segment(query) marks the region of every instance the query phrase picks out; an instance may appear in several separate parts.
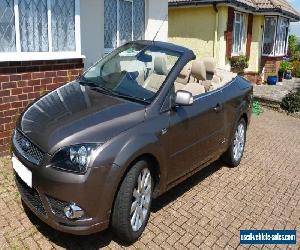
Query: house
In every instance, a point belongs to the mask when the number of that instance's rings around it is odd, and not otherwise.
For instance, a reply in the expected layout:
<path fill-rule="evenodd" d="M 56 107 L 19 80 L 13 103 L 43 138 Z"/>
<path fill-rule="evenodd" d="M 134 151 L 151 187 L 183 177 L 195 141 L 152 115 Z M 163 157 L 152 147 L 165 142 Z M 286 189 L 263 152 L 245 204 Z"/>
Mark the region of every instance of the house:
<path fill-rule="evenodd" d="M 0 0 L 0 156 L 8 154 L 9 150 L 11 132 L 19 115 L 29 103 L 43 94 L 77 77 L 85 68 L 89 67 L 101 57 L 113 49 L 131 40 L 144 39 L 153 39 L 158 32 L 156 39 L 166 41 L 168 36 L 168 0 L 162 0 Z"/>
<path fill-rule="evenodd" d="M 266 76 L 271 73 L 278 72 L 280 62 L 287 53 L 288 45 L 288 38 L 290 22 L 300 21 L 300 14 L 285 0 L 169 0 L 169 41 L 184 45 L 193 49 L 199 57 L 214 57 L 219 68 L 230 70 L 230 58 L 241 55 L 246 55 L 249 59 L 249 66 L 245 71 L 246 77 L 256 83 L 259 74 Z"/>

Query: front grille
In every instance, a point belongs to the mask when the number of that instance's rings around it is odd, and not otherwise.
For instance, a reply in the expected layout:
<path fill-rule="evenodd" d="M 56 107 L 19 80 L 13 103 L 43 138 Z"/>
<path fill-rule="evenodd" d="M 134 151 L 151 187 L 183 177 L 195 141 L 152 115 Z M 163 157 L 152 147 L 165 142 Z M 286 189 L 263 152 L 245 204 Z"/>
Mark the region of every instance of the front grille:
<path fill-rule="evenodd" d="M 42 202 L 38 193 L 34 188 L 30 188 L 27 184 L 23 182 L 21 178 L 16 174 L 15 175 L 16 183 L 19 191 L 21 195 L 23 200 L 28 203 L 32 205 L 38 213 L 42 214 L 42 215 L 46 216 L 46 212 L 43 206 Z"/>
<path fill-rule="evenodd" d="M 68 204 L 67 202 L 62 201 L 55 199 L 51 197 L 47 197 L 47 199 L 50 205 L 50 207 L 53 213 L 57 216 L 63 218 L 65 218 L 64 209 Z"/>
<path fill-rule="evenodd" d="M 15 130 L 13 138 L 13 143 L 19 153 L 27 160 L 32 163 L 39 166 L 43 159 L 45 154 L 36 146 L 26 137 L 20 132 L 17 130 Z"/>

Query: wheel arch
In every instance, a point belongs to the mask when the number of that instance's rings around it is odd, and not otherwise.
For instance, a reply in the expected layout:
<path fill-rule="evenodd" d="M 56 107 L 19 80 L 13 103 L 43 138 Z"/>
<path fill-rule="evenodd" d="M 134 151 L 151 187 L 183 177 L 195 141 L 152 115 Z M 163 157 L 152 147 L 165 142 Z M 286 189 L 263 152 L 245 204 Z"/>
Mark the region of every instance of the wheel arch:
<path fill-rule="evenodd" d="M 242 113 L 242 114 L 239 120 L 244 119 L 246 123 L 247 128 L 248 127 L 249 121 L 247 113 Z"/>
<path fill-rule="evenodd" d="M 139 161 L 144 160 L 149 164 L 150 170 L 152 173 L 154 177 L 154 197 L 156 197 L 158 196 L 160 192 L 161 176 L 161 167 L 158 159 L 154 154 L 150 153 L 142 153 L 134 158 L 128 165 L 120 180 L 117 191 L 119 188 L 126 175 L 131 168 Z"/>

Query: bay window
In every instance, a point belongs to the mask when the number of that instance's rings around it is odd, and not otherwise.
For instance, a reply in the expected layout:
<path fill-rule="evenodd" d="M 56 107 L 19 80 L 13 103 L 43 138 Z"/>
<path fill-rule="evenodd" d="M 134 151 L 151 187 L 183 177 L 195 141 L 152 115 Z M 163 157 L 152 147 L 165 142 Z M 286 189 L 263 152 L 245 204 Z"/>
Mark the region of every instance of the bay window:
<path fill-rule="evenodd" d="M 81 55 L 80 40 L 80 0 L 0 0 L 0 60 L 14 60 L 18 61 L 23 59 L 27 60 L 32 59 L 58 59 L 74 55 Z"/>
<path fill-rule="evenodd" d="M 233 56 L 237 56 L 241 54 L 244 54 L 245 50 L 246 34 L 246 26 L 247 18 L 246 14 L 238 12 L 235 12 L 234 22 L 233 35 L 233 39 L 232 54 Z"/>
<path fill-rule="evenodd" d="M 266 16 L 265 19 L 264 33 L 263 42 L 262 54 L 265 56 L 282 56 L 286 55 L 287 51 L 288 29 L 289 31 L 289 22 L 287 18 L 272 16 Z"/>
<path fill-rule="evenodd" d="M 107 52 L 126 43 L 126 42 L 134 40 L 139 40 L 144 39 L 145 27 L 145 0 L 104 0 L 104 42 L 105 48 Z"/>

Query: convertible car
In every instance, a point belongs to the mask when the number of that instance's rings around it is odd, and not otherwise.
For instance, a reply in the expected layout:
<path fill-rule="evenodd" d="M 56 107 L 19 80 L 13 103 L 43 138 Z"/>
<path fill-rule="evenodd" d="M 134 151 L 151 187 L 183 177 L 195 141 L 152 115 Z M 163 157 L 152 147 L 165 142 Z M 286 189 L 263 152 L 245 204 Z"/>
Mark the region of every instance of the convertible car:
<path fill-rule="evenodd" d="M 246 140 L 246 131 L 250 121 L 252 92 L 252 86 L 247 80 L 235 74 L 217 68 L 213 58 L 197 58 L 190 49 L 168 43 L 148 41 L 138 41 L 125 44 L 102 59 L 75 81 L 68 83 L 40 98 L 23 112 L 18 121 L 12 139 L 13 154 L 12 159 L 16 182 L 24 204 L 43 221 L 58 230 L 72 234 L 83 235 L 95 233 L 110 227 L 121 240 L 129 242 L 135 242 L 145 229 L 149 217 L 152 200 L 211 163 L 222 157 L 230 167 L 238 166 L 242 158 Z"/>

